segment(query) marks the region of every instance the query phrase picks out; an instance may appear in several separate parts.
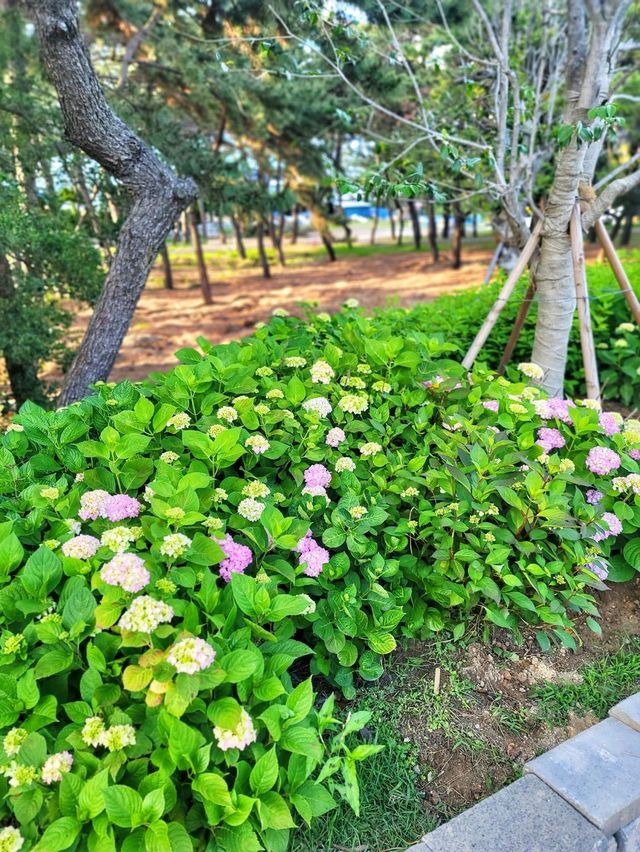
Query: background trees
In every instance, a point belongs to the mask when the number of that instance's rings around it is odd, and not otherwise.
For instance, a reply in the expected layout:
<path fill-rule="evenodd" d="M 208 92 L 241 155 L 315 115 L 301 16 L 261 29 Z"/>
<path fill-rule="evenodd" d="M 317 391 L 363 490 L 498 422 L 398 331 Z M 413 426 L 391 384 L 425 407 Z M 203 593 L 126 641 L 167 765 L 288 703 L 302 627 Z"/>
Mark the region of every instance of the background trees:
<path fill-rule="evenodd" d="M 547 215 L 542 248 L 532 267 L 541 306 L 534 356 L 546 368 L 549 391 L 560 392 L 568 330 L 573 312 L 572 281 L 566 246 L 567 209 L 580 181 L 598 183 L 637 151 L 637 35 L 633 1 L 485 0 L 387 3 L 375 0 L 332 6 L 310 0 L 301 6 L 259 2 L 190 4 L 179 0 L 84 0 L 81 21 L 105 98 L 97 111 L 91 102 L 82 122 L 69 109 L 68 76 L 60 44 L 53 53 L 43 26 L 47 4 L 26 3 L 39 25 L 44 60 L 62 97 L 67 134 L 65 139 L 53 92 L 43 80 L 35 39 L 16 3 L 5 0 L 0 60 L 5 78 L 13 83 L 0 94 L 3 191 L 29 220 L 47 230 L 46 215 L 56 216 L 57 238 L 70 237 L 75 251 L 86 251 L 84 264 L 38 274 L 38 288 L 14 283 L 36 279 L 10 249 L 9 231 L 2 242 L 14 284 L 2 287 L 5 311 L 17 297 L 49 316 L 35 346 L 17 350 L 18 324 L 0 338 L 17 398 L 44 393 L 37 376 L 44 358 L 67 359 L 59 345 L 65 296 L 92 301 L 98 295 L 97 279 L 109 271 L 89 337 L 69 375 L 63 402 L 86 391 L 88 384 L 108 372 L 154 256 L 184 204 L 191 207 L 180 233 L 190 234 L 194 249 L 209 225 L 228 233 L 243 255 L 247 236 L 257 236 L 264 276 L 271 273 L 266 247 L 274 249 L 278 264 L 286 264 L 287 240 L 295 241 L 299 211 L 305 208 L 333 260 L 335 239 L 344 224 L 339 191 L 360 193 L 396 213 L 398 236 L 440 258 L 438 227 L 443 222 L 453 238 L 451 264 L 460 266 L 466 218 L 477 211 L 491 217 L 504 266 L 512 265 L 536 218 Z M 632 206 L 635 177 L 630 169 L 604 185 L 601 200 L 583 219 L 587 230 L 595 214 L 613 206 L 619 240 L 628 233 Z M 86 128 L 95 121 L 94 136 L 108 140 L 109 103 L 134 133 L 118 149 L 129 151 L 129 160 L 87 140 Z M 136 156 L 145 149 L 162 191 L 141 211 Z M 181 200 L 161 193 L 173 185 L 168 166 L 199 184 L 199 199 L 194 205 L 192 184 L 180 184 Z M 144 228 L 133 240 L 141 248 L 133 265 L 119 253 L 138 221 Z M 215 301 L 216 279 L 200 264 L 204 301 Z M 77 68 L 90 73 L 78 39 Z M 86 147 L 88 159 L 70 141 Z"/>

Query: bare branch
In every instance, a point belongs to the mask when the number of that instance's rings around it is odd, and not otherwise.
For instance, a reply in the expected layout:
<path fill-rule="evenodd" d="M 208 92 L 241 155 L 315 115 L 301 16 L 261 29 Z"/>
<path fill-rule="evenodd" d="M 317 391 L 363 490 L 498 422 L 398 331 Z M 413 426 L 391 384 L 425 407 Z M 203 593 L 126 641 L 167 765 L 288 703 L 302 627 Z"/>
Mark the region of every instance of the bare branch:
<path fill-rule="evenodd" d="M 622 172 L 627 170 L 639 160 L 640 160 L 640 150 L 628 160 L 620 165 L 609 173 L 594 185 L 594 189 L 600 189 L 612 180 L 616 176 Z"/>
<path fill-rule="evenodd" d="M 146 22 L 132 37 L 127 44 L 122 63 L 120 78 L 115 91 L 121 91 L 127 83 L 129 67 L 134 58 L 137 51 L 145 37 L 153 27 L 160 17 L 161 13 L 159 9 L 155 9 Z"/>
<path fill-rule="evenodd" d="M 632 173 L 611 183 L 591 204 L 582 215 L 582 226 L 585 231 L 592 226 L 614 203 L 619 196 L 624 194 L 640 184 L 640 169 Z"/>

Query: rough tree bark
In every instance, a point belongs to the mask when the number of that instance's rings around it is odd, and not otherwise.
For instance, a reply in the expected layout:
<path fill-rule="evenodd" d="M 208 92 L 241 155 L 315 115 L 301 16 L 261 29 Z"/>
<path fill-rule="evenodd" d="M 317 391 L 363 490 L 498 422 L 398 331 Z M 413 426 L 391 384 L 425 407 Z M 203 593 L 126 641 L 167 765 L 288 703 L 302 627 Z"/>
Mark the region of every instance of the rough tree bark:
<path fill-rule="evenodd" d="M 431 201 L 427 203 L 428 217 L 428 239 L 431 251 L 433 262 L 436 263 L 439 261 L 439 249 L 437 239 L 437 232 L 434 203 Z"/>
<path fill-rule="evenodd" d="M 107 103 L 79 29 L 77 6 L 74 0 L 24 0 L 37 32 L 43 62 L 58 95 L 67 139 L 82 150 L 123 183 L 132 196 L 130 212 L 121 229 L 114 257 L 82 343 L 65 380 L 59 404 L 66 405 L 87 395 L 93 382 L 107 379 L 131 320 L 151 267 L 172 225 L 179 214 L 198 194 L 194 181 L 179 179 L 113 111 Z"/>
<path fill-rule="evenodd" d="M 544 227 L 539 256 L 534 271 L 539 303 L 532 358 L 544 371 L 543 388 L 553 396 L 562 396 L 568 344 L 576 303 L 576 297 L 568 226 L 581 183 L 590 185 L 597 156 L 597 146 L 571 144 L 558 152 L 554 178 L 545 208 Z M 589 123 L 587 112 L 607 98 L 621 24 L 632 0 L 568 0 L 568 44 L 569 56 L 566 73 L 566 105 L 563 119 L 566 124 Z M 588 228 L 608 205 L 603 206 L 609 197 L 615 197 L 615 187 L 628 184 L 632 175 L 612 183 L 582 216 L 583 227 Z M 590 38 L 586 49 L 587 12 L 590 26 Z"/>
<path fill-rule="evenodd" d="M 172 268 L 168 249 L 166 243 L 163 243 L 161 250 L 161 254 L 163 266 L 164 278 L 164 287 L 169 290 L 173 290 L 174 286 Z"/>

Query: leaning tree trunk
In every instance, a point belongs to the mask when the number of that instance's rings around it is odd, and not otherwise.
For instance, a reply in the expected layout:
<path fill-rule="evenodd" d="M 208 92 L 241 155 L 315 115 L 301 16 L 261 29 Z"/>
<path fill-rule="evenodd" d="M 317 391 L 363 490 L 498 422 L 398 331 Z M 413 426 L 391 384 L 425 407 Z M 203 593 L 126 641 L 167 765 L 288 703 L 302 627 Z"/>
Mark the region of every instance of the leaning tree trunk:
<path fill-rule="evenodd" d="M 464 233 L 464 225 L 465 217 L 460 206 L 459 202 L 454 202 L 453 208 L 454 214 L 452 245 L 452 269 L 459 269 L 462 264 L 461 260 L 462 240 Z"/>
<path fill-rule="evenodd" d="M 271 272 L 264 244 L 264 224 L 261 216 L 259 216 L 256 225 L 256 232 L 258 251 L 263 273 L 263 277 L 267 279 L 271 278 Z"/>
<path fill-rule="evenodd" d="M 172 225 L 180 213 L 198 195 L 194 181 L 179 179 L 113 111 L 106 101 L 80 33 L 77 6 L 74 0 L 25 0 L 36 28 L 43 61 L 59 98 L 67 140 L 83 150 L 123 184 L 133 197 L 129 214 L 121 229 L 115 253 L 84 338 L 65 380 L 59 404 L 66 405 L 87 395 L 95 381 L 107 379 L 128 328 L 151 267 Z"/>
<path fill-rule="evenodd" d="M 230 216 L 236 239 L 236 244 L 238 253 L 241 259 L 246 259 L 247 255 L 243 237 L 241 224 L 235 213 Z"/>
<path fill-rule="evenodd" d="M 290 244 L 296 244 L 298 239 L 299 233 L 299 205 L 296 203 L 293 207 L 292 218 L 291 231 Z"/>

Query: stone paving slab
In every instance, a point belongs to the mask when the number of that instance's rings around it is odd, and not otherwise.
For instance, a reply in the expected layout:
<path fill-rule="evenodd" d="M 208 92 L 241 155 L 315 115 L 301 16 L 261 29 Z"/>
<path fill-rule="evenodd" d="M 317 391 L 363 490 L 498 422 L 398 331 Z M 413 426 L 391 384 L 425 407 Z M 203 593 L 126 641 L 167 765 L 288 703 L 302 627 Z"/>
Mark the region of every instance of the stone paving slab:
<path fill-rule="evenodd" d="M 617 848 L 618 852 L 640 852 L 640 818 L 633 821 L 619 830 L 615 836 L 617 843 Z"/>
<path fill-rule="evenodd" d="M 637 693 L 620 702 L 609 710 L 609 716 L 615 718 L 636 730 L 640 732 L 640 693 Z"/>
<path fill-rule="evenodd" d="M 554 793 L 534 775 L 528 775 L 496 793 L 427 835 L 407 852 L 611 852 L 610 839 L 582 816 L 562 798 Z"/>
<path fill-rule="evenodd" d="M 525 765 L 525 773 L 534 774 L 566 800 L 605 834 L 611 836 L 623 826 L 640 816 L 640 733 L 615 718 L 608 718 Z"/>

